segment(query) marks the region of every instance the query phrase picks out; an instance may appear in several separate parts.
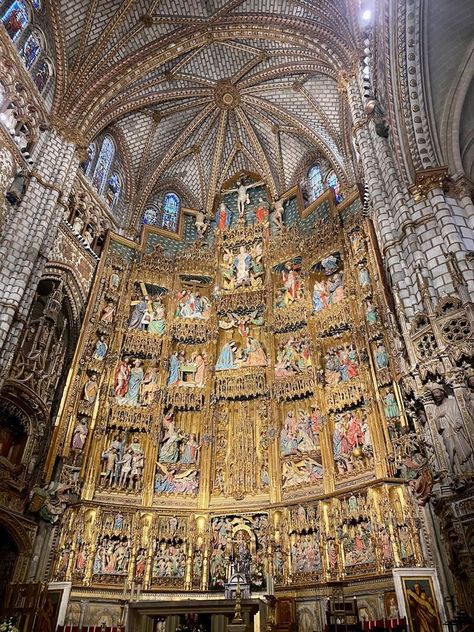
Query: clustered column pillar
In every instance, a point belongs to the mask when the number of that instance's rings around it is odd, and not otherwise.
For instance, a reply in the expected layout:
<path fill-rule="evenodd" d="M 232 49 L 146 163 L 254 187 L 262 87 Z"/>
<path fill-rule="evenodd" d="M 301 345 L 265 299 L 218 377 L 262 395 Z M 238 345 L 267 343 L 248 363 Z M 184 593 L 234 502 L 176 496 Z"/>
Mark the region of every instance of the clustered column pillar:
<path fill-rule="evenodd" d="M 0 239 L 0 259 L 2 263 L 0 270 L 1 305 L 0 316 L 0 384 L 5 378 L 25 321 L 27 316 L 50 249 L 54 241 L 62 215 L 62 204 L 67 200 L 78 165 L 74 144 L 60 136 L 55 130 L 51 130 L 47 141 L 30 175 L 30 183 L 20 204 L 15 213 L 10 214 Z"/>

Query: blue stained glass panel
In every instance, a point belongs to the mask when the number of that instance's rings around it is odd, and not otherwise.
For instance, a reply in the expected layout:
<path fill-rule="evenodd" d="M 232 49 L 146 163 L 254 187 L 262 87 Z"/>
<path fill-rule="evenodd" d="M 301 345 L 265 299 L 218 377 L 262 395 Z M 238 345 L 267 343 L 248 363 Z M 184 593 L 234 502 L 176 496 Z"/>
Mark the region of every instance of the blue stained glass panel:
<path fill-rule="evenodd" d="M 336 204 L 338 204 L 343 199 L 340 191 L 340 185 L 337 177 L 334 171 L 331 171 L 326 180 L 328 186 L 334 190 Z"/>
<path fill-rule="evenodd" d="M 33 81 L 40 93 L 42 92 L 45 86 L 50 75 L 49 65 L 44 60 L 38 64 L 34 70 L 32 77 Z"/>
<path fill-rule="evenodd" d="M 20 0 L 15 0 L 11 6 L 6 10 L 1 19 L 10 38 L 15 42 L 28 24 L 28 13 L 25 4 Z"/>
<path fill-rule="evenodd" d="M 31 3 L 33 7 L 36 11 L 39 11 L 41 8 L 41 0 L 31 0 Z"/>
<path fill-rule="evenodd" d="M 92 184 L 100 194 L 103 192 L 115 151 L 114 144 L 110 137 L 106 136 L 103 141 L 99 156 L 95 167 L 92 180 Z"/>
<path fill-rule="evenodd" d="M 161 228 L 177 233 L 180 207 L 180 199 L 175 193 L 167 193 L 164 197 L 162 205 L 162 211 Z"/>
<path fill-rule="evenodd" d="M 33 32 L 27 39 L 20 53 L 26 68 L 26 69 L 30 70 L 37 58 L 41 50 L 41 45 L 38 36 Z"/>
<path fill-rule="evenodd" d="M 309 197 L 311 202 L 313 201 L 323 193 L 323 184 L 322 180 L 321 171 L 319 165 L 314 165 L 308 172 L 308 189 Z"/>
<path fill-rule="evenodd" d="M 120 195 L 121 188 L 121 184 L 119 175 L 115 171 L 110 177 L 107 182 L 106 193 L 107 200 L 111 208 L 116 204 L 118 199 Z"/>

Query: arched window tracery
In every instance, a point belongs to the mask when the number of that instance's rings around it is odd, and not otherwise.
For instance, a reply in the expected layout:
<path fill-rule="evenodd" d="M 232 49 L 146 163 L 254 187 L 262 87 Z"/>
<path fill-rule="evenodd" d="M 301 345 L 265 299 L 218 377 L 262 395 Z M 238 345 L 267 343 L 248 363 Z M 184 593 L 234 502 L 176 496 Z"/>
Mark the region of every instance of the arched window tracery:
<path fill-rule="evenodd" d="M 309 201 L 312 202 L 323 193 L 323 184 L 321 171 L 321 167 L 317 164 L 311 167 L 308 172 L 307 177 L 307 186 Z"/>
<path fill-rule="evenodd" d="M 42 93 L 48 81 L 51 76 L 51 72 L 50 65 L 45 59 L 36 64 L 32 74 L 32 78 L 39 92 Z"/>
<path fill-rule="evenodd" d="M 10 38 L 14 42 L 16 42 L 21 34 L 29 23 L 29 17 L 26 5 L 22 0 L 15 0 L 7 9 L 3 14 L 1 19 Z"/>
<path fill-rule="evenodd" d="M 342 196 L 340 190 L 340 186 L 339 181 L 335 172 L 334 171 L 330 171 L 326 178 L 326 183 L 328 187 L 333 189 L 335 196 L 336 205 L 337 204 L 342 201 Z"/>
<path fill-rule="evenodd" d="M 163 199 L 162 205 L 161 228 L 173 232 L 177 232 L 179 223 L 179 215 L 181 204 L 180 199 L 174 192 L 167 192 Z"/>
<path fill-rule="evenodd" d="M 41 39 L 39 35 L 35 30 L 28 36 L 21 50 L 20 55 L 27 70 L 30 70 L 33 66 L 36 60 L 37 60 L 42 49 Z"/>
<path fill-rule="evenodd" d="M 108 178 L 105 192 L 106 194 L 106 198 L 110 208 L 113 208 L 116 204 L 119 198 L 121 190 L 121 180 L 119 175 L 117 172 L 113 172 L 111 176 Z"/>
<path fill-rule="evenodd" d="M 109 174 L 115 151 L 115 146 L 110 136 L 105 136 L 101 148 L 94 171 L 92 179 L 92 184 L 99 194 L 103 193 Z"/>

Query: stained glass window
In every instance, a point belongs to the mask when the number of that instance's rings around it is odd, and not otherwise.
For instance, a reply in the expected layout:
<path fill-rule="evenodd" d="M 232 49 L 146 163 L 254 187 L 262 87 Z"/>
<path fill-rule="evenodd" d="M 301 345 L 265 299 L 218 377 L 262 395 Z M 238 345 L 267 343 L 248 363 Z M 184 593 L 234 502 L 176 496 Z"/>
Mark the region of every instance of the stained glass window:
<path fill-rule="evenodd" d="M 308 172 L 307 180 L 308 184 L 308 189 L 309 201 L 312 202 L 323 193 L 323 184 L 322 180 L 321 171 L 319 165 L 313 165 Z"/>
<path fill-rule="evenodd" d="M 166 193 L 163 200 L 162 207 L 162 212 L 161 227 L 172 232 L 177 232 L 180 207 L 180 198 L 174 193 Z"/>
<path fill-rule="evenodd" d="M 39 11 L 41 8 L 41 0 L 31 0 L 31 3 L 33 7 L 36 11 Z"/>
<path fill-rule="evenodd" d="M 155 225 L 157 224 L 158 216 L 157 210 L 151 207 L 147 209 L 146 209 L 143 216 L 143 220 L 142 223 L 144 224 L 151 225 Z"/>
<path fill-rule="evenodd" d="M 121 188 L 121 184 L 120 177 L 115 171 L 110 177 L 107 182 L 106 191 L 106 197 L 110 207 L 113 208 L 117 202 L 120 195 Z"/>
<path fill-rule="evenodd" d="M 33 71 L 32 78 L 39 92 L 42 92 L 45 87 L 47 82 L 50 75 L 50 71 L 49 64 L 45 61 L 40 61 L 37 65 Z"/>
<path fill-rule="evenodd" d="M 93 173 L 92 184 L 99 193 L 103 193 L 105 185 L 107 181 L 110 168 L 115 152 L 115 148 L 112 140 L 110 137 L 106 136 L 103 141 L 99 156 Z"/>
<path fill-rule="evenodd" d="M 15 42 L 27 25 L 29 20 L 28 17 L 28 13 L 25 4 L 20 0 L 15 0 L 3 15 L 1 19 L 10 38 Z"/>
<path fill-rule="evenodd" d="M 342 196 L 340 192 L 340 185 L 337 176 L 333 170 L 328 175 L 326 179 L 327 185 L 334 190 L 336 205 L 342 200 Z"/>
<path fill-rule="evenodd" d="M 37 58 L 41 50 L 41 45 L 39 37 L 36 33 L 31 33 L 25 42 L 20 54 L 22 58 L 25 65 L 26 69 L 30 70 Z"/>

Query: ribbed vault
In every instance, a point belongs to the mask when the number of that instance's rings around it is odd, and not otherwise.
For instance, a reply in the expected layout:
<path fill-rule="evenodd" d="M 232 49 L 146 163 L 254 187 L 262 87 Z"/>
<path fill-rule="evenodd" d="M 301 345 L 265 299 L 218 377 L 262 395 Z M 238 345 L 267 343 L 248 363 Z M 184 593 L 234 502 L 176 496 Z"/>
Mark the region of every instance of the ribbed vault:
<path fill-rule="evenodd" d="M 57 86 L 53 109 L 55 114 L 82 133 L 85 145 L 107 128 L 118 137 L 126 155 L 135 218 L 140 213 L 153 191 L 165 181 L 180 181 L 189 194 L 190 201 L 211 211 L 215 193 L 226 179 L 241 170 L 261 173 L 275 198 L 294 183 L 302 157 L 319 152 L 331 161 L 342 182 L 352 179 L 351 159 L 347 141 L 347 110 L 338 88 L 338 75 L 350 67 L 355 47 L 351 26 L 350 2 L 339 0 L 190 0 L 185 2 L 134 0 L 84 0 L 73 4 L 65 1 L 50 8 L 56 38 Z"/>

